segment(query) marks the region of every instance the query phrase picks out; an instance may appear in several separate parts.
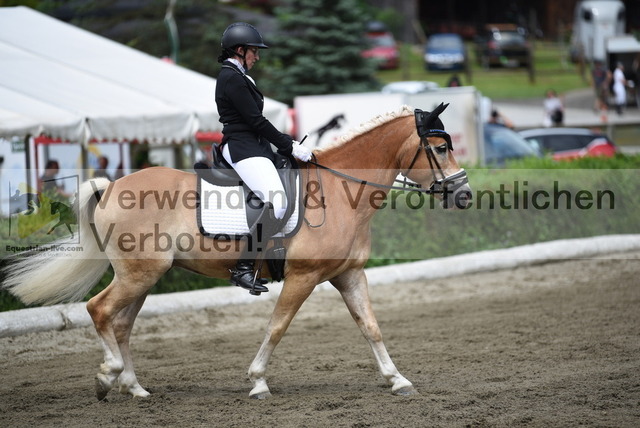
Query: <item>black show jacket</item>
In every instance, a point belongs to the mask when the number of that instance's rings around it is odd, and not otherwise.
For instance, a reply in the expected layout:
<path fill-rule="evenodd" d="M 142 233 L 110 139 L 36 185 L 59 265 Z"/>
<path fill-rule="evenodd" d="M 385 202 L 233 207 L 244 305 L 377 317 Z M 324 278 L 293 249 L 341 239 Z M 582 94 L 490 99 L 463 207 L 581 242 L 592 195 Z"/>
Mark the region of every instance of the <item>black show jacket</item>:
<path fill-rule="evenodd" d="M 220 119 L 223 124 L 223 143 L 228 144 L 232 160 L 236 162 L 250 157 L 261 156 L 274 160 L 273 152 L 270 145 L 271 142 L 282 152 L 286 154 L 291 153 L 292 143 L 292 137 L 279 131 L 263 116 L 264 98 L 253 82 L 246 76 L 232 63 L 225 60 L 217 80 L 215 98 Z"/>

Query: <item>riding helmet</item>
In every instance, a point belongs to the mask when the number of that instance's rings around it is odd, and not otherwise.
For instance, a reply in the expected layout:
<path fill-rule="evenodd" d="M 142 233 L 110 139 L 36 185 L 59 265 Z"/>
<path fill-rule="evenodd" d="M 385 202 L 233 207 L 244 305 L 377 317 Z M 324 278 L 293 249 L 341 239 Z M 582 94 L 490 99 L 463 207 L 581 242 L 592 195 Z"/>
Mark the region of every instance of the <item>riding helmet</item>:
<path fill-rule="evenodd" d="M 264 42 L 262 37 L 256 28 L 249 24 L 244 22 L 239 22 L 229 25 L 222 35 L 221 45 L 223 49 L 232 49 L 237 46 L 252 46 L 266 49 L 269 47 Z"/>

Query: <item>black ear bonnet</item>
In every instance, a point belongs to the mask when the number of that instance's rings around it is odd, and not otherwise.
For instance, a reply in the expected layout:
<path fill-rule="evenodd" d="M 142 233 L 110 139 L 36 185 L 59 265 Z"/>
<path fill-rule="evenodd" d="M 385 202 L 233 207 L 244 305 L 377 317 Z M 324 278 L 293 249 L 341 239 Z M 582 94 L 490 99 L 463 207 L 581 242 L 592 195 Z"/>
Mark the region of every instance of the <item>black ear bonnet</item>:
<path fill-rule="evenodd" d="M 437 137 L 444 138 L 447 142 L 449 150 L 453 150 L 451 139 L 450 135 L 445 130 L 444 125 L 438 116 L 450 105 L 442 103 L 431 112 L 426 112 L 419 109 L 415 109 L 414 112 L 417 130 L 418 135 L 422 138 L 433 137 Z"/>

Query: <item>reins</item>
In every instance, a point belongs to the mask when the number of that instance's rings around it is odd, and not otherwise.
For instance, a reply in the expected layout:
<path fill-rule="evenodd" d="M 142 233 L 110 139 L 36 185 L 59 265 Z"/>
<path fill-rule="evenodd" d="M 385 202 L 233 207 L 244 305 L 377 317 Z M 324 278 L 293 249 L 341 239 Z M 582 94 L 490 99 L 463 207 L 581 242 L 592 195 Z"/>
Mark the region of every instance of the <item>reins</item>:
<path fill-rule="evenodd" d="M 426 193 L 424 194 L 442 193 L 441 191 L 435 192 L 430 189 L 423 189 L 420 184 L 406 181 L 406 177 L 404 181 L 395 180 L 394 182 L 406 183 L 405 185 L 401 186 L 388 185 L 369 181 L 352 176 L 341 172 L 327 166 L 321 164 L 314 160 L 310 160 L 306 163 L 312 164 L 318 168 L 325 170 L 337 176 L 353 182 L 369 186 L 391 190 L 407 190 L 413 192 Z M 315 155 L 312 155 L 312 159 L 316 159 Z"/>

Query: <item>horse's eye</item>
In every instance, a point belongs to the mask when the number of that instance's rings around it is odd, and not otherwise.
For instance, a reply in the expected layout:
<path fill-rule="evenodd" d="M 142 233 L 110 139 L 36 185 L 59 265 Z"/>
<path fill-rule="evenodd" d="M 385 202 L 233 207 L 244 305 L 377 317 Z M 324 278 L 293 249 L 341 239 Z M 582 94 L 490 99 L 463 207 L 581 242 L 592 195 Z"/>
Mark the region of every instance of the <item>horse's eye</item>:
<path fill-rule="evenodd" d="M 445 144 L 435 147 L 435 151 L 439 154 L 446 154 L 447 150 L 447 146 L 448 145 Z"/>

